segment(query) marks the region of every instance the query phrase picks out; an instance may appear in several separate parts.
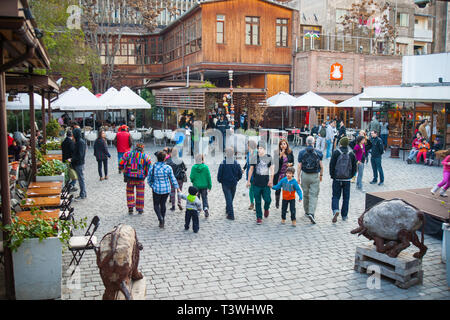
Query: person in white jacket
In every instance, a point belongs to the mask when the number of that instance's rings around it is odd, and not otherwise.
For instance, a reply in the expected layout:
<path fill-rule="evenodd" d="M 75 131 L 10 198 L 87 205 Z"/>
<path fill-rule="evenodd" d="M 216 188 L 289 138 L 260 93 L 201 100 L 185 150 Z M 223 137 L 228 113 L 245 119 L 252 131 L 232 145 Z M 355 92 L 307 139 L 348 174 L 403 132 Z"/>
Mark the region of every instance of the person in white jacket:
<path fill-rule="evenodd" d="M 335 125 L 336 127 L 336 123 L 333 119 L 327 126 L 326 131 L 326 141 L 327 147 L 326 157 L 327 159 L 331 157 L 332 153 L 334 138 L 336 134 Z"/>

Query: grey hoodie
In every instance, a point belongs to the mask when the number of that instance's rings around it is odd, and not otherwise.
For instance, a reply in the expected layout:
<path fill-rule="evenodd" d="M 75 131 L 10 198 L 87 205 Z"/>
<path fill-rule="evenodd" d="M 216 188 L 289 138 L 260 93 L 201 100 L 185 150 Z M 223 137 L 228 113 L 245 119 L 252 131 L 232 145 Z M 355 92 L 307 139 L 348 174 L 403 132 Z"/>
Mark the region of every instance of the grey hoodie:
<path fill-rule="evenodd" d="M 183 194 L 180 195 L 181 199 L 187 200 L 186 201 L 186 210 L 195 210 L 199 213 L 202 209 L 202 204 L 198 197 L 194 195 L 191 195 L 187 196 Z"/>

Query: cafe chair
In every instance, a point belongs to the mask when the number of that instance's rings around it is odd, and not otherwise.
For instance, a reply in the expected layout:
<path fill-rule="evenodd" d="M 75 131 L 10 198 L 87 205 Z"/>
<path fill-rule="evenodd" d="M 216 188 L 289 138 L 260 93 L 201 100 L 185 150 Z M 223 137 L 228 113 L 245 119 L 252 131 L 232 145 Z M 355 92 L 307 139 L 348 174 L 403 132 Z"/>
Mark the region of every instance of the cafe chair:
<path fill-rule="evenodd" d="M 160 130 L 154 130 L 153 132 L 154 140 L 154 144 L 157 145 L 157 141 L 159 141 L 159 145 L 162 146 L 162 141 L 164 140 L 165 136 L 164 132 Z"/>
<path fill-rule="evenodd" d="M 62 201 L 59 207 L 61 211 L 66 211 L 70 210 L 74 195 L 72 193 L 68 198 L 62 199 Z"/>
<path fill-rule="evenodd" d="M 70 179 L 64 186 L 61 192 L 61 199 L 66 199 L 69 195 L 69 194 L 72 189 L 72 185 L 70 183 Z"/>
<path fill-rule="evenodd" d="M 74 209 L 73 207 L 62 211 L 60 211 L 59 219 L 61 220 L 65 220 L 69 221 L 70 220 L 74 221 L 74 216 L 73 211 L 74 213 Z"/>
<path fill-rule="evenodd" d="M 99 226 L 100 220 L 98 216 L 94 216 L 84 236 L 72 236 L 69 241 L 68 246 L 69 249 L 72 253 L 73 257 L 69 265 L 69 268 L 75 261 L 75 266 L 78 266 L 86 250 L 91 250 L 96 248 L 98 243 L 97 241 L 97 237 L 94 235 Z M 73 269 L 72 276 L 76 269 L 76 268 Z"/>

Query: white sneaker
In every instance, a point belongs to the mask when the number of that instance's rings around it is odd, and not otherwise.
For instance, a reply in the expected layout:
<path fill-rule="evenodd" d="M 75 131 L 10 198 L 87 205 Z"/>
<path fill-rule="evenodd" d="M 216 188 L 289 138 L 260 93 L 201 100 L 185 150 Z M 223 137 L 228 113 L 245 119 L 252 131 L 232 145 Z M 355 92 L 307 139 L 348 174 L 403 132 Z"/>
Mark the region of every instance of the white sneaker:
<path fill-rule="evenodd" d="M 434 196 L 435 194 L 440 188 L 438 186 L 434 186 L 436 187 L 433 187 L 430 191 Z"/>
<path fill-rule="evenodd" d="M 446 190 L 442 189 L 440 192 L 440 196 L 443 197 L 447 197 Z"/>

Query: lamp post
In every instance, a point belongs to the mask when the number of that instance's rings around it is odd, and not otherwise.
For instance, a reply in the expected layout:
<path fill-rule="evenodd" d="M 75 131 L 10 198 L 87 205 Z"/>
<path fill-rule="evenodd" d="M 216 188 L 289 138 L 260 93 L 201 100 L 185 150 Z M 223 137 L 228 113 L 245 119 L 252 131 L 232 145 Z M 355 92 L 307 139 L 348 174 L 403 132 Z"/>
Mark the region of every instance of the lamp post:
<path fill-rule="evenodd" d="M 230 98 L 231 102 L 230 106 L 231 114 L 231 125 L 230 127 L 234 128 L 234 112 L 233 95 L 233 88 L 232 84 L 233 80 L 233 70 L 229 70 L 228 72 L 229 76 L 230 86 Z"/>

